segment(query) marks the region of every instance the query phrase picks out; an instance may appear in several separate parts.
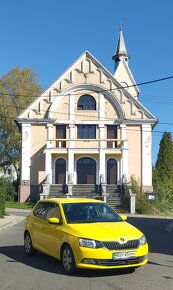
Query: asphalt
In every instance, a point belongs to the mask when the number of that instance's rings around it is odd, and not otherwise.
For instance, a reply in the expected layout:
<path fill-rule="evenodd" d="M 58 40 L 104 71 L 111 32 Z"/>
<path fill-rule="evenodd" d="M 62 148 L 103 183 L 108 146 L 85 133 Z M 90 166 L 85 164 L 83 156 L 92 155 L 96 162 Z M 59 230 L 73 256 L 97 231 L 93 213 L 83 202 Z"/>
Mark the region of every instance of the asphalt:
<path fill-rule="evenodd" d="M 6 228 L 14 226 L 16 224 L 21 221 L 25 219 L 26 216 L 29 212 L 29 210 L 15 209 L 9 208 L 11 209 L 6 209 L 6 214 L 4 218 L 0 218 L 0 231 Z M 126 216 L 131 217 L 135 217 L 152 218 L 156 218 L 170 219 L 168 220 L 172 219 L 172 222 L 173 220 L 173 218 L 167 217 L 157 216 L 135 215 L 137 214 L 131 215 L 129 214 Z M 170 232 L 168 233 L 173 233 L 173 223 L 168 223 L 165 227 L 165 231 Z"/>

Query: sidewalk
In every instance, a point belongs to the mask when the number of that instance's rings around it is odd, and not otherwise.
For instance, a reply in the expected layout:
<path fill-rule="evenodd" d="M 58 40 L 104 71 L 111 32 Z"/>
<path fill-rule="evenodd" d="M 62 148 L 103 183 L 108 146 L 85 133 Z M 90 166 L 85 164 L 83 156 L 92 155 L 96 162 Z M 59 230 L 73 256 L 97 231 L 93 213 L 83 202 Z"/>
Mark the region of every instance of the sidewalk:
<path fill-rule="evenodd" d="M 4 229 L 8 227 L 11 227 L 18 223 L 19 222 L 25 219 L 25 216 L 27 211 L 29 214 L 29 211 L 25 210 L 14 209 L 10 208 L 11 209 L 6 209 L 6 214 L 7 214 L 4 218 L 0 218 L 0 232 L 3 228 Z M 22 212 L 25 213 L 25 215 L 20 215 L 19 217 L 18 212 L 20 211 L 21 213 L 22 214 Z M 12 211 L 12 215 L 11 213 Z"/>

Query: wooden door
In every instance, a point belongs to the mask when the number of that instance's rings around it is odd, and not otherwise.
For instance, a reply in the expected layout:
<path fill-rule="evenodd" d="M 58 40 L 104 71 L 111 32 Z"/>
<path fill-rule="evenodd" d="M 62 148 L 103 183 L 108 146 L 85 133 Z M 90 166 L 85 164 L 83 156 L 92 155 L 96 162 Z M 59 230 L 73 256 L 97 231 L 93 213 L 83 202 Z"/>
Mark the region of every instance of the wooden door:
<path fill-rule="evenodd" d="M 82 158 L 78 160 L 77 165 L 77 183 L 80 184 L 95 184 L 96 182 L 96 163 L 94 159 L 86 157 L 88 158 Z"/>
<path fill-rule="evenodd" d="M 107 162 L 107 184 L 117 184 L 117 161 L 114 159 L 109 159 Z"/>
<path fill-rule="evenodd" d="M 56 160 L 55 167 L 55 183 L 58 184 L 66 184 L 66 161 L 62 158 L 60 158 Z"/>

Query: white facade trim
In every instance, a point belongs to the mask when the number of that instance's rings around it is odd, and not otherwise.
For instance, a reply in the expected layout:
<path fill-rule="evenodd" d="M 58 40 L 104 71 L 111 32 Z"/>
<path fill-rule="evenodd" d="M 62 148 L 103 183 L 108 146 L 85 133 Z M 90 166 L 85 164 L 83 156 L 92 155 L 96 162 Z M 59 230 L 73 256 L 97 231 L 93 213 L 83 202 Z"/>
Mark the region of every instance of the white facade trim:
<path fill-rule="evenodd" d="M 143 125 L 142 126 L 142 163 L 142 186 L 152 186 L 152 130 L 151 125 L 145 125 L 147 124 Z"/>
<path fill-rule="evenodd" d="M 121 165 L 120 168 L 121 172 L 120 176 L 123 178 L 124 176 L 127 180 L 128 178 L 128 142 L 126 141 L 124 141 L 122 151 Z M 126 140 L 126 125 L 124 124 L 120 124 L 120 139 L 122 139 Z M 123 183 L 123 180 L 122 181 Z"/>
<path fill-rule="evenodd" d="M 21 167 L 21 179 L 24 184 L 26 184 L 30 182 L 30 167 L 31 149 L 31 124 L 22 124 L 22 149 L 21 156 L 22 154 Z"/>

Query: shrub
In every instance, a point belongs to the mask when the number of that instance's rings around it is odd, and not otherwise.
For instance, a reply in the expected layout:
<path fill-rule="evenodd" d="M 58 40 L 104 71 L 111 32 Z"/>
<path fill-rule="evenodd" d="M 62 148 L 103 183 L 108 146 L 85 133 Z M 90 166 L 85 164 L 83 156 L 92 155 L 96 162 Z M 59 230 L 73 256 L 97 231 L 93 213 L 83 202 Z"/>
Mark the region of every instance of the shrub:
<path fill-rule="evenodd" d="M 0 192 L 2 193 L 3 197 L 5 200 L 6 201 L 13 201 L 15 196 L 17 195 L 15 191 L 14 187 L 11 183 L 10 181 L 6 180 L 6 179 L 1 177 L 0 180 Z"/>
<path fill-rule="evenodd" d="M 139 184 L 138 180 L 136 180 L 135 176 L 132 175 L 131 178 L 131 188 L 132 192 L 136 194 L 136 212 L 140 214 L 152 214 L 154 210 L 152 205 L 151 202 L 146 199 L 146 194 L 142 192 L 140 187 Z"/>
<path fill-rule="evenodd" d="M 0 187 L 0 217 L 3 217 L 5 214 L 5 199 L 3 191 L 2 191 Z"/>

